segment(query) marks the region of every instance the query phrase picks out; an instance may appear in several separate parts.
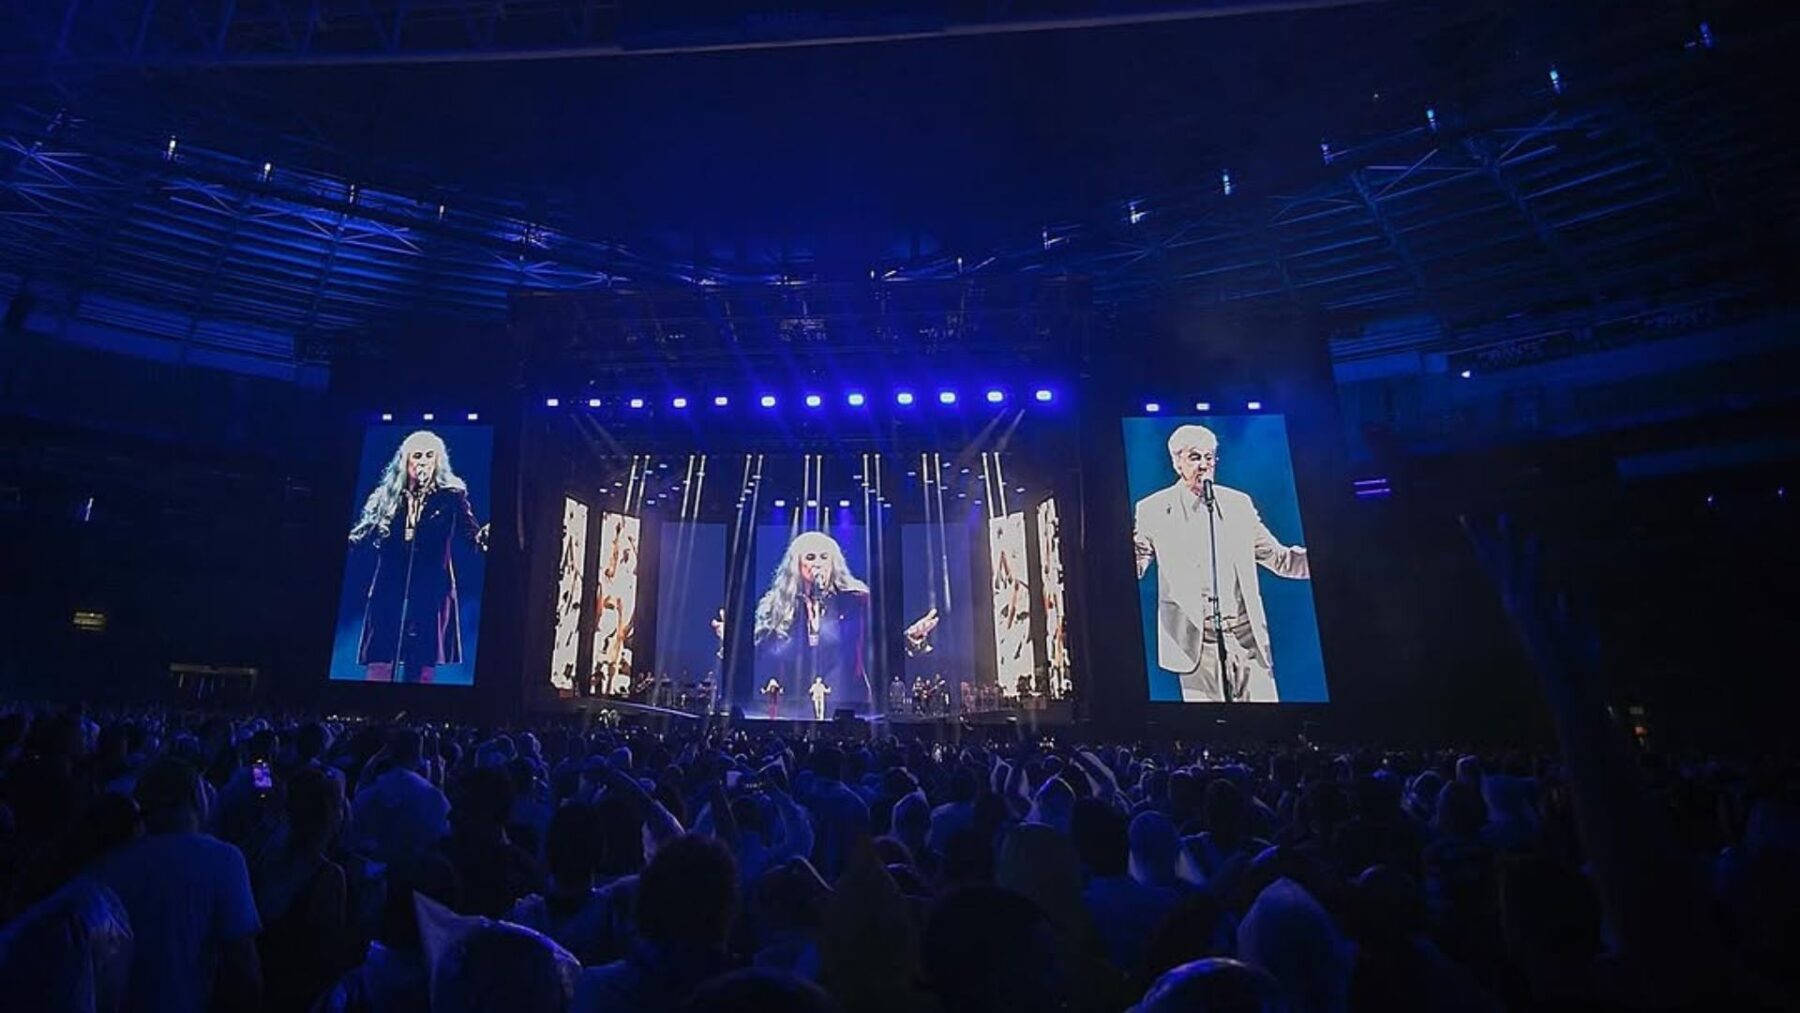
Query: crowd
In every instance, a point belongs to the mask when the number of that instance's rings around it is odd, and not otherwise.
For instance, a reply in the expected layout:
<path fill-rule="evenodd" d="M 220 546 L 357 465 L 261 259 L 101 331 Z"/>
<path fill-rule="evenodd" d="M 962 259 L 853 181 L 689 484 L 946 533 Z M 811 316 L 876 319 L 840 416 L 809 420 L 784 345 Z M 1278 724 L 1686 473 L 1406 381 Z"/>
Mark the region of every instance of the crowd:
<path fill-rule="evenodd" d="M 0 706 L 0 1001 L 9 1011 L 502 1013 L 626 1011 L 911 1013 L 1488 1010 L 1791 1009 L 1800 1006 L 1800 800 L 1792 765 L 1665 757 L 1637 750 L 1610 725 L 1582 659 L 1589 642 L 1558 608 L 1546 608 L 1514 557 L 1478 541 L 1541 676 L 1559 748 L 1494 754 L 1302 746 L 1221 752 L 1205 745 L 838 738 L 839 730 L 798 738 L 722 726 L 480 729 L 439 724 Z"/>
<path fill-rule="evenodd" d="M 1680 880 L 1647 884 L 1687 911 L 1684 973 L 1636 965 L 1626 920 L 1662 917 L 1657 898 L 1607 894 L 1617 884 L 1595 863 L 1651 859 L 1584 850 L 1576 785 L 1560 757 L 1289 748 L 1221 754 L 1202 749 L 837 739 L 639 728 L 533 731 L 13 707 L 0 718 L 0 992 L 18 1009 L 419 1011 L 702 1010 L 1296 1010 L 1644 1008 L 1729 999 L 1728 1006 L 1780 1005 L 1800 992 L 1784 946 L 1799 908 L 1797 811 L 1784 769 L 1642 763 L 1643 796 L 1682 846 Z"/>

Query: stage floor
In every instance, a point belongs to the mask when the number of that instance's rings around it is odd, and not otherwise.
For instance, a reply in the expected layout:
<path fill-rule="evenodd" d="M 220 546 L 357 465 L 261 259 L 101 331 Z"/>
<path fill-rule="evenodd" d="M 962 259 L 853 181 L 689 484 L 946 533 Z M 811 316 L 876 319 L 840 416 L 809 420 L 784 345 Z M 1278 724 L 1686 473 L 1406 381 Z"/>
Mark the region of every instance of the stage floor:
<path fill-rule="evenodd" d="M 1053 701 L 1040 708 L 1020 709 L 1015 708 L 947 715 L 861 713 L 847 716 L 857 724 L 923 728 L 961 726 L 992 728 L 1012 726 L 1067 725 L 1072 721 L 1072 711 L 1067 701 Z M 709 718 L 723 719 L 734 717 L 723 710 L 711 714 L 658 706 L 620 698 L 590 697 L 560 701 L 562 713 L 576 712 L 595 714 L 610 710 L 622 715 L 650 719 L 697 721 Z M 813 716 L 810 710 L 784 707 L 772 715 L 766 707 L 756 710 L 743 709 L 734 719 L 758 726 L 786 726 L 804 728 L 834 725 L 841 719 L 834 713 L 821 720 Z"/>

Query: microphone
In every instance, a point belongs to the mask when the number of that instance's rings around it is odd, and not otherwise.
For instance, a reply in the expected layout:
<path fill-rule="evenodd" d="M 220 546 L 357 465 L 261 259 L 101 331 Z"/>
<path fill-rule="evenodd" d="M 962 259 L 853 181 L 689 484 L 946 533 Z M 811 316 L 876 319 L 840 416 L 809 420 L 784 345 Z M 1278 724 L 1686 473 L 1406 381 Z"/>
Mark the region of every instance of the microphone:
<path fill-rule="evenodd" d="M 827 578 L 823 570 L 815 569 L 813 576 L 813 583 L 815 592 L 822 597 L 827 590 Z"/>
<path fill-rule="evenodd" d="M 1209 508 L 1215 504 L 1215 493 L 1213 480 L 1209 478 L 1203 480 L 1201 489 L 1203 501 Z"/>

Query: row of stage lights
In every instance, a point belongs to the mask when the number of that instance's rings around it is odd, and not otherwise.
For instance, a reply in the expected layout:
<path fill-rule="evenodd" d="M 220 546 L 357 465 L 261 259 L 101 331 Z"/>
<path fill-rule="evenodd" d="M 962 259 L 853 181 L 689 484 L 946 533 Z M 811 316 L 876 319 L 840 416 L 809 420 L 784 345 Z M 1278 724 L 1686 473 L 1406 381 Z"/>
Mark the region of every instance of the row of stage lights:
<path fill-rule="evenodd" d="M 894 401 L 899 406 L 911 406 L 917 403 L 917 395 L 908 389 L 895 392 Z M 1009 399 L 1006 391 L 998 389 L 984 391 L 984 400 L 990 404 L 1004 404 Z M 952 406 L 959 402 L 958 391 L 946 389 L 937 392 L 937 400 L 941 405 Z M 867 396 L 859 391 L 845 394 L 845 402 L 849 407 L 860 408 L 867 405 Z M 634 396 L 617 402 L 632 410 L 643 410 L 649 407 L 648 399 Z M 1054 392 L 1046 387 L 1033 390 L 1033 400 L 1039 403 L 1049 403 L 1055 400 Z M 690 398 L 678 395 L 669 399 L 668 406 L 676 411 L 691 408 Z M 824 407 L 824 397 L 818 394 L 806 394 L 802 400 L 808 408 L 817 409 Z M 762 394 L 757 401 L 763 409 L 773 409 L 779 406 L 779 399 L 774 394 Z M 1161 414 L 1166 406 L 1157 400 L 1143 403 L 1143 411 L 1147 414 Z M 727 408 L 732 404 L 728 395 L 717 395 L 712 398 L 714 408 Z M 1214 404 L 1205 400 L 1193 404 L 1194 411 L 1205 414 L 1214 410 Z M 1256 412 L 1263 410 L 1263 401 L 1253 400 L 1245 403 L 1245 411 Z M 543 404 L 548 408 L 560 408 L 563 401 L 557 397 L 546 397 Z M 585 399 L 588 408 L 601 408 L 604 402 L 598 397 Z M 380 417 L 382 422 L 394 422 L 396 417 L 393 412 L 383 412 Z M 437 421 L 437 413 L 425 412 L 420 417 L 425 422 Z M 468 412 L 465 417 L 467 422 L 479 422 L 479 413 Z"/>
<path fill-rule="evenodd" d="M 1161 414 L 1165 408 L 1164 403 L 1157 401 L 1148 401 L 1143 404 L 1143 411 L 1147 414 Z M 1206 401 L 1199 401 L 1194 403 L 1193 410 L 1199 413 L 1208 413 L 1214 410 L 1213 403 Z M 1264 406 L 1260 400 L 1253 400 L 1245 403 L 1245 410 L 1252 412 L 1260 412 Z"/>
<path fill-rule="evenodd" d="M 439 420 L 436 412 L 425 412 L 420 415 L 420 419 L 425 422 L 434 422 Z M 478 412 L 468 412 L 463 416 L 467 422 L 479 422 L 481 417 Z M 393 422 L 397 419 L 394 412 L 383 412 L 380 416 L 381 422 Z"/>
<path fill-rule="evenodd" d="M 611 404 L 633 410 L 644 410 L 650 407 L 650 400 L 640 395 L 611 400 Z M 920 402 L 921 394 L 909 389 L 903 389 L 893 393 L 894 404 L 904 407 L 912 406 Z M 1005 389 L 989 388 L 982 394 L 983 401 L 992 405 L 1006 404 L 1010 395 Z M 938 404 L 954 407 L 962 397 L 956 389 L 940 389 L 934 395 Z M 861 408 L 869 404 L 869 396 L 859 390 L 845 393 L 842 401 L 849 407 Z M 667 407 L 674 410 L 687 410 L 695 404 L 688 396 L 676 395 L 667 400 Z M 1048 388 L 1037 388 L 1030 393 L 1036 403 L 1051 403 L 1056 399 L 1055 392 Z M 756 402 L 762 409 L 776 409 L 781 401 L 776 394 L 765 393 L 758 396 Z M 803 395 L 802 401 L 808 409 L 822 409 L 826 398 L 817 392 Z M 710 398 L 713 408 L 729 408 L 733 402 L 729 395 L 719 394 Z M 559 408 L 564 403 L 561 398 L 552 396 L 544 399 L 545 408 Z M 600 408 L 608 401 L 591 396 L 584 401 L 588 408 Z"/>

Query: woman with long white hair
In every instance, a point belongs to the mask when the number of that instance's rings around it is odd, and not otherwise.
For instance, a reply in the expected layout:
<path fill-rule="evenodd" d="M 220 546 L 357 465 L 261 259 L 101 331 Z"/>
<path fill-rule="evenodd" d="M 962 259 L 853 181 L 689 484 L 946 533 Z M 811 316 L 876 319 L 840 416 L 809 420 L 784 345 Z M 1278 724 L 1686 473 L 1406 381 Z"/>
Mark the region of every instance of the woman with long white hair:
<path fill-rule="evenodd" d="M 866 711 L 873 700 L 865 665 L 865 641 L 870 605 L 870 587 L 852 573 L 838 542 L 825 532 L 809 531 L 800 534 L 789 543 L 755 611 L 753 631 L 760 671 L 772 670 L 773 679 L 800 690 L 809 690 L 815 678 L 822 679 L 834 706 Z M 904 632 L 908 653 L 929 651 L 928 638 L 939 621 L 934 608 Z"/>
<path fill-rule="evenodd" d="M 462 663 L 462 643 L 453 550 L 460 540 L 485 551 L 488 529 L 474 518 L 466 483 L 455 473 L 442 437 L 421 429 L 408 435 L 399 445 L 348 536 L 353 546 L 372 548 L 376 555 L 358 654 L 367 681 L 392 682 L 397 665 L 411 682 L 431 683 L 436 666 Z"/>

